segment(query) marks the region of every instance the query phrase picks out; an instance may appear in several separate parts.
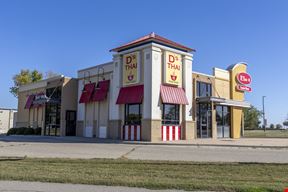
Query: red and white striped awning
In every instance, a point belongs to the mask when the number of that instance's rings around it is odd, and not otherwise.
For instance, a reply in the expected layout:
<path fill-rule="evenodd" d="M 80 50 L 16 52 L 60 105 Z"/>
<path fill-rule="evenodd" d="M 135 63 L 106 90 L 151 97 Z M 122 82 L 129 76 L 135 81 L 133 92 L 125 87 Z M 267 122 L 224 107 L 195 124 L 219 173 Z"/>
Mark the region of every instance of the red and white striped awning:
<path fill-rule="evenodd" d="M 185 105 L 189 104 L 189 103 L 184 90 L 183 88 L 173 87 L 161 85 L 160 89 L 161 97 L 163 103 L 176 104 L 181 104 Z"/>

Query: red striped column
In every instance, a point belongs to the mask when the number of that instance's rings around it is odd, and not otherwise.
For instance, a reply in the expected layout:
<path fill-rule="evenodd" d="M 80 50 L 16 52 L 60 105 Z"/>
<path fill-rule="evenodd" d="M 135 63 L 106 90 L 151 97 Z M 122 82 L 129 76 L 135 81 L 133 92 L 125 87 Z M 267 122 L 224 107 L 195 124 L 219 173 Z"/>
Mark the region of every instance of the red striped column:
<path fill-rule="evenodd" d="M 133 141 L 140 141 L 141 135 L 140 136 L 141 132 L 141 126 L 139 125 L 125 125 L 123 131 L 123 138 L 124 140 Z"/>
<path fill-rule="evenodd" d="M 177 126 L 173 125 L 169 126 L 168 125 L 164 125 L 161 130 L 162 134 L 162 141 L 173 141 L 180 140 L 181 136 L 181 126 Z"/>

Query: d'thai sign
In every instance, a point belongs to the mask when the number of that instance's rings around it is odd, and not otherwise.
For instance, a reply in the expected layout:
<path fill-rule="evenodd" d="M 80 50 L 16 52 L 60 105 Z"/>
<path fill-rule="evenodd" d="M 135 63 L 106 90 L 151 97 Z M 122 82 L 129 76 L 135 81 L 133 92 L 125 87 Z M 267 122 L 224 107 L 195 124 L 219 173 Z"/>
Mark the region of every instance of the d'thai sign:
<path fill-rule="evenodd" d="M 247 85 L 250 85 L 252 81 L 252 80 L 251 76 L 248 73 L 242 72 L 240 74 L 239 72 L 236 76 L 237 80 L 238 85 L 237 83 L 236 89 L 239 91 L 243 91 L 250 92 L 252 91 L 252 88 Z"/>
<path fill-rule="evenodd" d="M 139 52 L 132 52 L 134 53 L 130 53 L 123 56 L 123 84 L 124 86 L 127 85 L 139 83 L 140 77 L 140 61 Z"/>
<path fill-rule="evenodd" d="M 165 53 L 164 62 L 164 83 L 173 85 L 177 85 L 177 86 L 181 85 L 182 81 L 182 60 L 181 55 L 174 53 L 166 51 Z"/>

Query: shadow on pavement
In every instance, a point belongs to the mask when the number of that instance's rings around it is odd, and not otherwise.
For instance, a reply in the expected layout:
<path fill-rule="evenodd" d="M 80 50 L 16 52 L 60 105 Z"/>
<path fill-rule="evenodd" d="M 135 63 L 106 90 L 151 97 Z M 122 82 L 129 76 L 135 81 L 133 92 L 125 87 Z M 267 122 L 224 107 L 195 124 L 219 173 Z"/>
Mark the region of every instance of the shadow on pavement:
<path fill-rule="evenodd" d="M 13 136 L 0 135 L 0 142 L 25 142 L 34 143 L 32 142 L 38 143 L 36 142 L 43 143 L 100 143 L 109 144 L 124 143 L 120 140 L 104 139 L 95 138 L 75 137 L 70 136 L 72 137 L 67 136 L 63 137 L 51 136 L 25 136 L 21 135 Z"/>

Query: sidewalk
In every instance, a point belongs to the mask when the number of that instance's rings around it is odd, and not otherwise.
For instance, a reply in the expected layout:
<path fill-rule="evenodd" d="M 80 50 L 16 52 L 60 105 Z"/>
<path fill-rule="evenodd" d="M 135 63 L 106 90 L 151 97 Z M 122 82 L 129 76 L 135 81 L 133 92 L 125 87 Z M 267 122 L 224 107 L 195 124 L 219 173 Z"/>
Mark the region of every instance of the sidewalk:
<path fill-rule="evenodd" d="M 123 143 L 128 144 L 132 144 L 153 145 L 173 145 L 194 146 L 198 146 L 229 147 L 242 147 L 263 148 L 288 148 L 288 138 L 241 138 L 239 139 L 201 139 L 187 140 L 171 141 L 161 142 L 163 141 L 155 142 L 133 141 L 123 141 Z"/>
<path fill-rule="evenodd" d="M 190 140 L 168 141 L 149 142 L 143 141 L 126 141 L 106 139 L 91 138 L 79 137 L 64 137 L 42 136 L 0 136 L 0 142 L 24 142 L 33 143 L 37 142 L 42 143 L 86 143 L 119 144 L 126 144 L 149 145 L 169 145 L 182 146 L 180 145 L 187 146 L 197 146 L 230 147 L 236 147 L 269 148 L 288 148 L 288 138 L 251 138 L 229 139 L 196 139 Z"/>
<path fill-rule="evenodd" d="M 30 192 L 77 192 L 81 191 L 90 192 L 166 192 L 179 191 L 177 190 L 150 190 L 142 188 L 125 187 L 117 186 L 109 186 L 93 185 L 71 184 L 52 183 L 32 182 L 10 181 L 0 181 L 0 191 L 11 192 L 21 191 Z"/>

